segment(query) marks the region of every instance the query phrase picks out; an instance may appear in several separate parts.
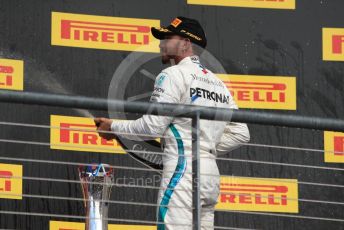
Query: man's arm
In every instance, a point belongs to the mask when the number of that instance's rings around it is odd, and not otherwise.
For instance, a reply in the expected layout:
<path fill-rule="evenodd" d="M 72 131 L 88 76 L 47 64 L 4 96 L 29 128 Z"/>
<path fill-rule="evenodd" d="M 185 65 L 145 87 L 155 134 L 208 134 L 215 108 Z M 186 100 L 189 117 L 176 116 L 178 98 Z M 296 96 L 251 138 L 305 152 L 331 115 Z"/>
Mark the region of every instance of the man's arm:
<path fill-rule="evenodd" d="M 115 134 L 127 139 L 140 141 L 145 140 L 150 140 L 155 139 L 160 136 L 164 133 L 167 127 L 171 122 L 173 118 L 172 117 L 162 116 L 149 115 L 145 115 L 137 120 L 129 121 L 113 121 L 111 125 L 111 129 Z"/>
<path fill-rule="evenodd" d="M 137 120 L 131 121 L 113 121 L 111 124 L 111 131 L 127 139 L 136 140 L 148 140 L 155 139 L 159 136 L 163 135 L 168 126 L 172 121 L 174 117 L 163 116 L 149 115 L 145 115 Z M 151 97 L 150 102 L 168 103 L 180 103 L 181 96 L 184 89 L 183 90 L 182 77 L 178 73 L 172 72 L 170 68 L 160 73 L 156 79 L 154 86 L 154 90 Z"/>
<path fill-rule="evenodd" d="M 246 124 L 244 123 L 231 122 L 227 122 L 223 133 L 221 137 L 221 140 L 217 143 L 216 148 L 217 155 L 222 155 L 227 153 L 241 146 L 242 143 L 245 143 L 250 141 L 250 135 L 249 130 Z M 232 96 L 230 96 L 229 104 L 229 108 L 234 109 L 238 109 L 238 107 Z"/>
<path fill-rule="evenodd" d="M 227 122 L 226 126 L 220 141 L 221 142 L 217 143 L 216 149 L 217 155 L 221 155 L 229 152 L 241 146 L 242 142 L 243 143 L 249 142 L 250 138 L 250 136 L 248 128 L 246 124 L 245 123 Z"/>

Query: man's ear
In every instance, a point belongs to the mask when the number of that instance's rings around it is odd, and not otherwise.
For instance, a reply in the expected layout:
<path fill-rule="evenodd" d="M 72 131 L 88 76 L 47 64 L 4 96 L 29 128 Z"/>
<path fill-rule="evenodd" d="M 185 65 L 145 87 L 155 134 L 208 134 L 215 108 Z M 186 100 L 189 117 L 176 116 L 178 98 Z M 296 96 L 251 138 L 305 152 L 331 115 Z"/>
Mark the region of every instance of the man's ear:
<path fill-rule="evenodd" d="M 188 50 L 192 49 L 192 44 L 190 40 L 191 39 L 185 38 L 183 38 L 182 41 L 182 47 L 181 47 L 183 52 L 190 51 Z"/>
<path fill-rule="evenodd" d="M 185 38 L 185 49 L 188 50 L 192 47 L 192 44 L 189 38 Z"/>

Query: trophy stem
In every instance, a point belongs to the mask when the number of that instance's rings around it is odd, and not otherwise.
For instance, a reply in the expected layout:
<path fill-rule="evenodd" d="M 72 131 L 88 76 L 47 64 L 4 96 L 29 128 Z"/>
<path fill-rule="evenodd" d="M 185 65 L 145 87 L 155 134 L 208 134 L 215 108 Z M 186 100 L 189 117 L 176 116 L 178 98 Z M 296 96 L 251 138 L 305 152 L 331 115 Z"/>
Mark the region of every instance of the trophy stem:
<path fill-rule="evenodd" d="M 79 167 L 79 176 L 83 193 L 86 212 L 86 221 L 85 230 L 108 230 L 108 200 L 110 199 L 112 183 L 114 178 L 113 174 L 112 169 L 107 169 L 105 165 L 101 164 L 99 165 L 89 166 L 85 166 Z"/>

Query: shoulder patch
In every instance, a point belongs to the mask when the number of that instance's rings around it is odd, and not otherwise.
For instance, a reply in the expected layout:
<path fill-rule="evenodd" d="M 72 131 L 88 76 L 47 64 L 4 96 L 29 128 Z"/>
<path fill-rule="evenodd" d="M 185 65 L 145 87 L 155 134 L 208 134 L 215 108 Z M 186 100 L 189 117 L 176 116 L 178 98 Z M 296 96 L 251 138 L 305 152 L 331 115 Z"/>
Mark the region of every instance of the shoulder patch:
<path fill-rule="evenodd" d="M 157 81 L 157 86 L 160 86 L 158 87 L 162 86 L 162 85 L 164 81 L 167 76 L 163 74 L 161 74 L 160 73 L 159 78 Z"/>

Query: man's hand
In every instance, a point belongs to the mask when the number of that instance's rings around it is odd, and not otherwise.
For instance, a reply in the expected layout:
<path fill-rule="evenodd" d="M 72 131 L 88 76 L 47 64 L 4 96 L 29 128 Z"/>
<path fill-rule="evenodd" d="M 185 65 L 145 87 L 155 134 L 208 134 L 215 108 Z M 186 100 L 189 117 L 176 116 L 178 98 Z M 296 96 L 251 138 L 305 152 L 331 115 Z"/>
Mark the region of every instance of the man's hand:
<path fill-rule="evenodd" d="M 97 127 L 97 129 L 99 136 L 107 140 L 117 139 L 116 135 L 112 133 L 108 133 L 111 132 L 111 128 L 112 120 L 107 118 L 95 118 L 94 120 L 95 124 Z"/>

